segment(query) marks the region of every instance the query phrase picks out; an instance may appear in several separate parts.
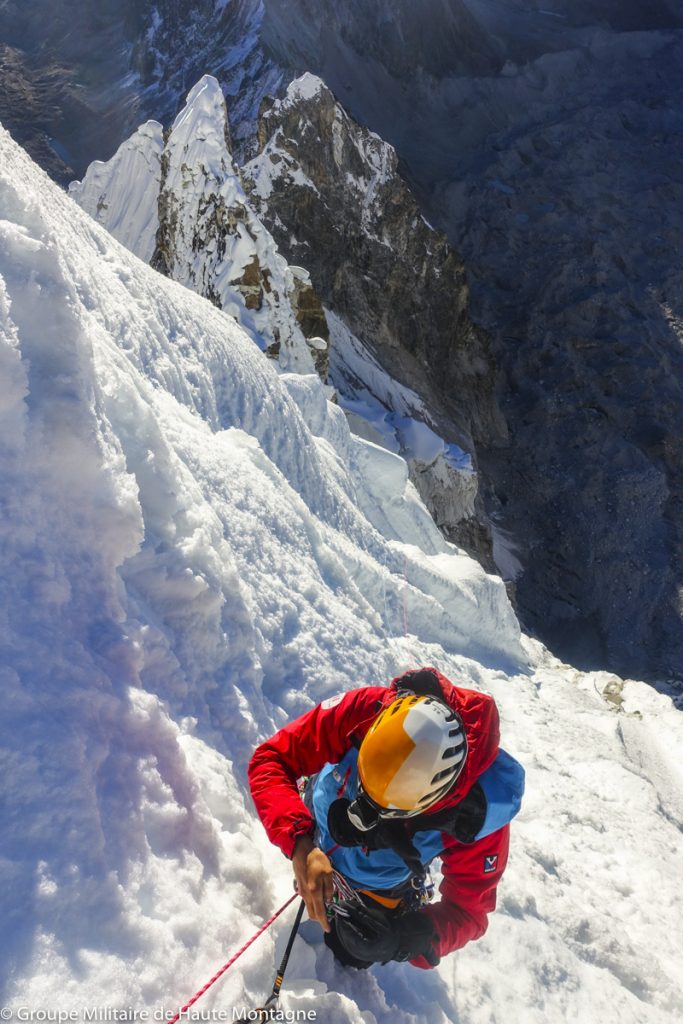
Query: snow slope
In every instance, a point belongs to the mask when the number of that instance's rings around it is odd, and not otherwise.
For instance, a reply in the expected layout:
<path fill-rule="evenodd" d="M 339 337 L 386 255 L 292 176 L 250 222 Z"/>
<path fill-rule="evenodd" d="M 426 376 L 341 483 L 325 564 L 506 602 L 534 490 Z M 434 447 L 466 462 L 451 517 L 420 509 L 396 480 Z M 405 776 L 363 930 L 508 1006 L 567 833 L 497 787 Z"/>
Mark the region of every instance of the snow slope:
<path fill-rule="evenodd" d="M 514 832 L 512 858 L 488 934 L 429 973 L 393 964 L 363 973 L 338 970 L 314 933 L 296 944 L 286 985 L 285 1006 L 314 1010 L 324 1022 L 487 1022 L 491 1021 L 672 1022 L 680 1019 L 681 874 L 680 716 L 669 700 L 641 684 L 576 673 L 521 636 L 502 583 L 443 540 L 418 498 L 400 457 L 353 435 L 316 376 L 278 373 L 229 315 L 137 260 L 50 182 L 0 130 L 0 664 L 5 709 L 0 724 L 2 767 L 2 996 L 11 1009 L 82 1011 L 88 1008 L 172 1010 L 194 993 L 291 892 L 290 866 L 265 840 L 245 790 L 245 766 L 254 744 L 288 718 L 344 687 L 385 681 L 404 668 L 430 662 L 464 685 L 486 688 L 500 702 L 505 746 L 528 767 L 528 796 Z M 261 938 L 196 1008 L 205 1012 L 248 1008 L 263 1000 L 287 930 L 287 918 Z"/>
<path fill-rule="evenodd" d="M 68 191 L 91 216 L 106 227 L 120 242 L 146 262 L 150 261 L 154 255 L 158 225 L 158 202 L 161 185 L 161 162 L 164 151 L 163 126 L 157 122 L 150 120 L 141 125 L 118 149 L 110 161 L 93 161 L 83 182 L 72 182 Z M 110 185 L 113 176 L 122 183 L 121 189 L 113 194 Z"/>
<path fill-rule="evenodd" d="M 474 515 L 478 481 L 470 455 L 454 443 L 447 443 L 427 424 L 433 420 L 422 399 L 413 391 L 400 384 L 383 369 L 363 342 L 352 334 L 344 322 L 327 308 L 325 312 L 330 332 L 330 378 L 353 433 L 388 449 L 406 460 L 412 481 L 441 531 L 448 537 L 448 527 Z"/>

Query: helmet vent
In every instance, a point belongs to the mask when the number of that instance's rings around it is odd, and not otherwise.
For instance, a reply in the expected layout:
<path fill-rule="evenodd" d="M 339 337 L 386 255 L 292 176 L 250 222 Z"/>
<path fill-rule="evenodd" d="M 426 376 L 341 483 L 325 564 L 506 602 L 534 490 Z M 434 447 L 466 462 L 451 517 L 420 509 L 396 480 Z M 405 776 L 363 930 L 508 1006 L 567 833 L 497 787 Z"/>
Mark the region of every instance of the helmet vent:
<path fill-rule="evenodd" d="M 431 781 L 432 785 L 447 777 L 452 777 L 452 768 L 447 768 L 442 770 L 434 775 Z"/>
<path fill-rule="evenodd" d="M 460 745 L 448 748 L 443 752 L 442 756 L 442 760 L 449 758 L 459 757 L 460 753 L 461 753 L 463 744 L 461 743 Z"/>

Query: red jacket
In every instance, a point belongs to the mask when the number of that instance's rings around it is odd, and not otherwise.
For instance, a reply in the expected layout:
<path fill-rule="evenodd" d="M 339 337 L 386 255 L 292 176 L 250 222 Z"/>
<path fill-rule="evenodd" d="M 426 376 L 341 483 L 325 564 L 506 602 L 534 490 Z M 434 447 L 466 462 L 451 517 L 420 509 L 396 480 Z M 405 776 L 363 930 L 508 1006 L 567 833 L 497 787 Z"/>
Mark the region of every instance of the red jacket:
<path fill-rule="evenodd" d="M 388 686 L 363 687 L 324 702 L 287 725 L 256 749 L 249 766 L 249 782 L 257 811 L 271 841 L 290 858 L 298 837 L 314 830 L 315 822 L 298 794 L 297 781 L 301 776 L 315 774 L 327 763 L 336 764 L 354 743 L 359 744 L 381 709 L 394 700 L 402 677 L 398 677 Z M 444 832 L 440 901 L 423 909 L 431 917 L 437 933 L 436 953 L 442 956 L 482 936 L 487 927 L 487 915 L 495 909 L 495 889 L 508 861 L 509 829 L 507 825 L 492 834 L 465 846 Z M 461 717 L 467 734 L 468 756 L 455 788 L 430 810 L 435 811 L 458 803 L 497 757 L 499 744 L 499 719 L 494 699 L 482 693 L 457 687 L 435 670 L 445 700 Z M 423 957 L 411 962 L 420 967 L 430 967 Z"/>

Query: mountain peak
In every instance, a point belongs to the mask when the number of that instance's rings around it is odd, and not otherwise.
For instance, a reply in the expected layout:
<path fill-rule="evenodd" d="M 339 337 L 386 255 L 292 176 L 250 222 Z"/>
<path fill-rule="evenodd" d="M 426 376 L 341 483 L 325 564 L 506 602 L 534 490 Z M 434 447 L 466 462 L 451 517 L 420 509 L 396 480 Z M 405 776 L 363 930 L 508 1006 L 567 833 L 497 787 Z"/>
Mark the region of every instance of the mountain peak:
<path fill-rule="evenodd" d="M 331 92 L 323 80 L 310 72 L 306 72 L 298 78 L 293 80 L 287 87 L 285 101 L 296 101 L 312 99 L 323 92 L 327 92 L 332 96 Z"/>
<path fill-rule="evenodd" d="M 93 161 L 82 181 L 72 181 L 69 187 L 69 195 L 123 244 L 148 263 L 154 251 L 157 226 L 156 208 L 161 176 L 161 159 L 164 148 L 163 127 L 158 121 L 150 120 L 140 126 L 131 137 L 122 143 L 109 161 Z"/>
<path fill-rule="evenodd" d="M 306 271 L 289 266 L 251 204 L 232 156 L 226 103 L 217 79 L 206 74 L 192 89 L 165 139 L 162 127 L 153 121 L 142 126 L 108 163 L 94 163 L 81 182 L 70 187 L 72 197 L 132 251 L 166 275 L 199 293 L 235 318 L 259 346 L 285 370 L 327 375 L 326 328 L 323 312 Z M 314 339 L 309 346 L 302 323 Z"/>
<path fill-rule="evenodd" d="M 200 147 L 202 162 L 209 173 L 222 173 L 227 163 L 232 167 L 232 146 L 225 98 L 218 82 L 213 76 L 204 75 L 188 94 L 185 105 L 174 120 L 171 130 L 171 137 L 174 147 L 181 147 L 191 161 L 198 155 L 197 151 Z"/>
<path fill-rule="evenodd" d="M 186 98 L 186 107 L 193 106 L 200 104 L 206 107 L 216 104 L 224 104 L 224 96 L 220 85 L 217 79 L 213 76 L 205 73 L 191 89 Z"/>

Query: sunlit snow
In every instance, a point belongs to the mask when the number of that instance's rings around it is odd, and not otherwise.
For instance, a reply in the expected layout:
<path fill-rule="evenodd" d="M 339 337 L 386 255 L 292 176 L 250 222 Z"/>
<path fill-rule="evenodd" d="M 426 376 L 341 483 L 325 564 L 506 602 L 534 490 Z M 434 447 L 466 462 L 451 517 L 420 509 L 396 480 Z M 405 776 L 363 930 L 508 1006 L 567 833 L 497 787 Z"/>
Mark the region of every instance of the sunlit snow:
<path fill-rule="evenodd" d="M 564 667 L 520 633 L 503 584 L 441 538 L 409 481 L 402 458 L 353 435 L 315 375 L 280 374 L 228 315 L 135 258 L 54 186 L 3 131 L 0 135 L 0 472 L 2 747 L 2 949 L 4 1003 L 15 1008 L 145 1007 L 175 1009 L 197 990 L 291 893 L 291 868 L 257 823 L 245 784 L 246 763 L 255 744 L 284 721 L 343 688 L 386 681 L 404 668 L 433 663 L 460 685 L 485 688 L 500 704 L 504 745 L 527 769 L 527 797 L 513 828 L 511 857 L 488 933 L 428 973 L 398 963 L 361 972 L 339 969 L 311 925 L 296 943 L 284 988 L 283 1007 L 316 1011 L 325 1024 L 389 1022 L 671 1024 L 681 1018 L 681 713 L 646 685 Z M 198 1004 L 197 1010 L 250 1008 L 264 1001 L 292 916 L 279 920 Z"/>

